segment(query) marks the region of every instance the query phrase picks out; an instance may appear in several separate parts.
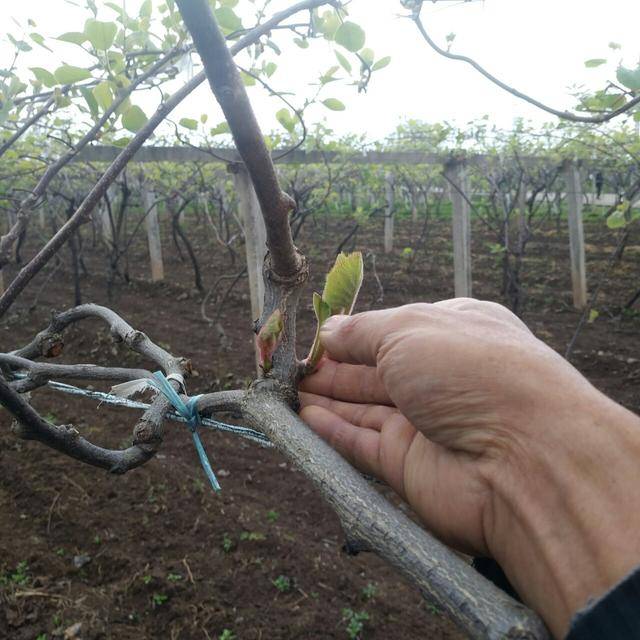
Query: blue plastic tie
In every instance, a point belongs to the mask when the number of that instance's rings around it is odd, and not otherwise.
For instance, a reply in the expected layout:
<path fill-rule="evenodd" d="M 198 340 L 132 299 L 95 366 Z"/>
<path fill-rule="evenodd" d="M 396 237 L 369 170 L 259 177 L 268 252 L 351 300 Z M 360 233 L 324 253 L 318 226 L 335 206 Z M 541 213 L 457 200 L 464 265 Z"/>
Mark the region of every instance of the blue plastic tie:
<path fill-rule="evenodd" d="M 197 402 L 201 395 L 193 396 L 185 403 L 162 372 L 159 371 L 152 374 L 154 379 L 152 383 L 155 388 L 164 395 L 173 406 L 179 415 L 184 418 L 190 429 L 195 447 L 199 457 L 202 466 L 207 476 L 214 491 L 219 492 L 221 487 L 212 468 L 205 450 L 198 433 L 197 429 L 201 424 L 201 418 L 197 408 Z"/>

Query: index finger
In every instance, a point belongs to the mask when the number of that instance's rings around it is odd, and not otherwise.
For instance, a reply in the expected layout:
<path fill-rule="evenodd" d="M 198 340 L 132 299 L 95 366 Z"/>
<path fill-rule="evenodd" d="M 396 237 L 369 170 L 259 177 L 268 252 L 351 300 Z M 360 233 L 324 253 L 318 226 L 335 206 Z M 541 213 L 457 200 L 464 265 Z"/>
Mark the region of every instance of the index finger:
<path fill-rule="evenodd" d="M 391 330 L 391 322 L 398 313 L 398 309 L 389 309 L 364 312 L 351 316 L 332 315 L 321 327 L 320 336 L 321 342 L 332 359 L 342 362 L 372 366 L 376 366 L 378 351 L 383 341 Z"/>
<path fill-rule="evenodd" d="M 318 369 L 312 374 L 304 378 L 300 386 L 300 390 L 348 402 L 393 405 L 375 367 L 342 363 L 326 358 L 321 361 Z"/>

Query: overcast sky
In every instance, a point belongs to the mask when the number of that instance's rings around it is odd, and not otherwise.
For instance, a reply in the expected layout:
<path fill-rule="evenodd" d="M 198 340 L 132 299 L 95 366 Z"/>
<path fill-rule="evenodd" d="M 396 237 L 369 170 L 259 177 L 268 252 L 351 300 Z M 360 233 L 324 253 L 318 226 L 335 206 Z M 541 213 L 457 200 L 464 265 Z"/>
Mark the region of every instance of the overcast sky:
<path fill-rule="evenodd" d="M 605 79 L 612 76 L 622 55 L 629 66 L 635 66 L 640 58 L 640 3 L 636 0 L 483 0 L 468 3 L 452 1 L 425 2 L 424 21 L 432 36 L 444 46 L 447 33 L 457 33 L 452 50 L 474 57 L 501 79 L 558 108 L 570 108 L 575 104 L 568 89 L 573 85 L 602 86 Z M 338 132 L 366 133 L 371 139 L 385 136 L 404 118 L 415 118 L 431 122 L 447 120 L 461 124 L 488 113 L 492 122 L 508 129 L 517 116 L 540 123 L 551 118 L 499 90 L 466 65 L 441 58 L 422 41 L 413 23 L 400 17 L 404 12 L 398 0 L 353 0 L 350 5 L 351 18 L 366 29 L 368 46 L 374 49 L 377 57 L 392 55 L 392 65 L 375 75 L 368 92 L 358 96 L 353 87 L 333 84 L 323 97 L 337 97 L 349 106 L 345 112 L 331 112 L 318 105 L 308 114 L 311 121 L 326 118 L 327 124 Z M 27 16 L 35 19 L 43 36 L 56 36 L 66 31 L 83 29 L 81 14 L 63 0 L 6 0 L 0 4 L 0 17 L 5 29 L 18 36 L 20 30 L 7 18 L 14 17 L 25 23 Z M 283 48 L 278 71 L 271 80 L 276 88 L 297 93 L 298 101 L 309 92 L 308 84 L 336 61 L 325 42 L 320 42 L 303 51 L 292 44 Z M 221 120 L 204 85 L 180 110 L 176 115 L 195 117 L 206 111 L 212 124 Z M 264 130 L 278 127 L 273 115 L 282 105 L 275 99 L 257 95 L 261 92 L 252 89 L 252 97 Z M 57 61 L 45 51 L 34 51 L 25 63 L 55 68 Z M 585 69 L 585 59 L 607 57 L 611 65 L 595 70 Z M 66 63 L 82 64 L 74 46 L 68 44 L 63 56 Z M 9 64 L 9 48 L 0 48 L 1 66 Z M 132 13 L 141 0 L 126 0 L 127 10 Z M 622 45 L 621 51 L 612 52 L 607 46 L 611 40 Z M 291 0 L 274 0 L 273 9 L 290 4 Z M 99 17 L 113 19 L 114 13 L 107 8 Z M 285 44 L 289 38 L 279 34 L 278 43 Z M 149 113 L 154 104 L 142 104 Z"/>

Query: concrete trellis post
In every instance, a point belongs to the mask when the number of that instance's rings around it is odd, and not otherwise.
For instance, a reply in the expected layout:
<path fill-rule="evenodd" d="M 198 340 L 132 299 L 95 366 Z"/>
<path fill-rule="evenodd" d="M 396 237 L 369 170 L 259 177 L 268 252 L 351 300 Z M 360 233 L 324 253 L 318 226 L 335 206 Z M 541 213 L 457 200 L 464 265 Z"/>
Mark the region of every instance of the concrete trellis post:
<path fill-rule="evenodd" d="M 412 185 L 410 191 L 410 199 L 411 207 L 412 223 L 416 224 L 418 220 L 418 195 L 416 189 L 414 185 Z"/>
<path fill-rule="evenodd" d="M 144 210 L 146 214 L 145 223 L 147 234 L 151 268 L 151 277 L 153 282 L 164 281 L 164 271 L 159 220 L 158 215 L 158 206 L 155 202 L 156 198 L 155 194 L 143 188 L 142 191 L 142 202 Z"/>
<path fill-rule="evenodd" d="M 96 210 L 98 216 L 101 233 L 104 242 L 110 247 L 113 245 L 113 229 L 109 215 L 109 211 L 106 203 L 103 198 Z M 112 214 L 114 214 L 117 207 L 117 201 L 118 193 L 113 185 L 106 191 L 110 202 Z"/>
<path fill-rule="evenodd" d="M 385 213 L 384 236 L 384 252 L 387 254 L 393 252 L 394 228 L 394 177 L 393 173 L 389 172 L 385 176 L 385 190 L 387 206 Z"/>
<path fill-rule="evenodd" d="M 472 296 L 471 248 L 470 206 L 466 196 L 469 192 L 467 175 L 464 164 L 457 162 L 452 162 L 445 166 L 445 174 L 449 183 L 452 207 L 453 246 L 454 260 L 454 287 L 455 297 L 468 297 Z"/>
<path fill-rule="evenodd" d="M 250 290 L 252 319 L 257 319 L 261 316 L 264 299 L 264 284 L 262 275 L 264 259 L 266 254 L 266 231 L 259 203 L 249 175 L 244 166 L 234 167 L 233 179 L 238 199 L 238 208 L 244 231 L 247 265 Z M 258 354 L 256 350 L 256 363 L 258 367 Z"/>
<path fill-rule="evenodd" d="M 574 306 L 578 309 L 583 309 L 587 303 L 586 267 L 583 222 L 583 195 L 579 167 L 573 162 L 567 162 L 564 166 L 564 173 L 566 186 L 570 243 L 570 254 L 573 297 Z"/>

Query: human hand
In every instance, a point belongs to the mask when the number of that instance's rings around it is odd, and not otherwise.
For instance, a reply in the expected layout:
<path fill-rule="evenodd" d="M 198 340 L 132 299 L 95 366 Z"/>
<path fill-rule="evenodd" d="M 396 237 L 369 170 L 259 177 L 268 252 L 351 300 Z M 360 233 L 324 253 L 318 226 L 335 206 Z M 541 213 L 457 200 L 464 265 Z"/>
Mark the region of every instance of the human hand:
<path fill-rule="evenodd" d="M 597 539 L 610 544 L 612 527 L 604 525 L 601 509 L 609 510 L 613 493 L 606 488 L 622 452 L 640 451 L 640 442 L 628 426 L 637 419 L 594 389 L 572 366 L 532 335 L 525 325 L 502 306 L 464 298 L 428 305 L 416 305 L 331 319 L 325 326 L 321 337 L 328 354 L 318 372 L 304 380 L 301 397 L 303 418 L 355 466 L 388 482 L 412 507 L 432 532 L 454 547 L 473 554 L 495 556 L 525 601 L 541 612 L 554 632 L 563 633 L 573 612 L 620 578 L 640 560 L 638 544 L 623 554 L 598 553 L 594 546 Z M 584 565 L 588 556 L 590 567 L 576 580 L 575 565 Z M 624 469 L 637 479 L 636 466 L 625 458 Z M 591 464 L 601 454 L 610 465 Z M 616 428 L 603 433 L 604 423 Z"/>

